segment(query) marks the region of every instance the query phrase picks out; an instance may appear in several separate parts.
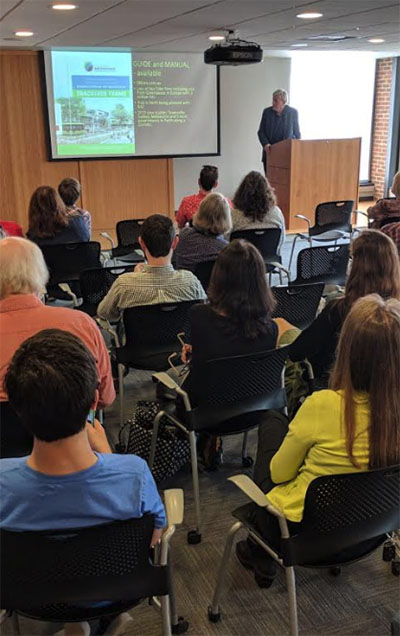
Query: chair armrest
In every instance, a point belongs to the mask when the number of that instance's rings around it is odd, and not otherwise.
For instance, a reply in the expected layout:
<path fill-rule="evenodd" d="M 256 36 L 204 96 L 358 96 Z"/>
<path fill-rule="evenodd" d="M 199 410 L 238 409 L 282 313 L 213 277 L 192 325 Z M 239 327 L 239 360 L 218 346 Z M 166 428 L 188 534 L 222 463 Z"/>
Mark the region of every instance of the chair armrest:
<path fill-rule="evenodd" d="M 287 278 L 289 283 L 290 283 L 290 272 L 279 263 L 272 261 L 271 260 L 268 264 L 279 270 L 285 274 Z"/>
<path fill-rule="evenodd" d="M 158 372 L 152 375 L 153 381 L 161 382 L 165 387 L 176 392 L 176 393 L 182 397 L 186 411 L 190 411 L 191 407 L 190 400 L 187 392 L 182 389 L 175 381 L 174 379 L 170 377 L 167 373 L 163 372 Z"/>
<path fill-rule="evenodd" d="M 164 491 L 164 496 L 168 527 L 173 526 L 179 525 L 183 522 L 184 506 L 184 493 L 183 489 L 169 489 Z"/>
<path fill-rule="evenodd" d="M 265 495 L 259 487 L 255 483 L 255 482 L 246 475 L 242 474 L 238 474 L 228 478 L 228 480 L 232 482 L 246 494 L 253 501 L 260 507 L 268 507 L 268 502 Z"/>
<path fill-rule="evenodd" d="M 311 221 L 305 216 L 301 214 L 297 214 L 296 216 L 295 214 L 295 218 L 298 218 L 305 221 L 307 223 L 309 230 L 311 226 Z"/>
<path fill-rule="evenodd" d="M 78 307 L 79 304 L 78 301 L 76 294 L 72 291 L 69 284 L 67 283 L 59 283 L 59 287 L 65 292 L 71 295 L 73 300 L 73 303 L 74 307 Z"/>
<path fill-rule="evenodd" d="M 108 320 L 105 319 L 98 316 L 94 318 L 98 325 L 110 335 L 113 340 L 116 347 L 119 348 L 120 346 L 119 338 L 117 332 L 112 327 Z"/>
<path fill-rule="evenodd" d="M 109 234 L 108 232 L 101 232 L 100 235 L 101 236 L 111 242 L 111 248 L 113 249 L 115 246 L 114 240 L 112 238 Z"/>
<path fill-rule="evenodd" d="M 359 210 L 355 210 L 354 209 L 353 214 L 357 214 L 356 215 L 360 214 L 366 217 L 367 218 L 369 218 L 369 216 L 366 212 Z"/>

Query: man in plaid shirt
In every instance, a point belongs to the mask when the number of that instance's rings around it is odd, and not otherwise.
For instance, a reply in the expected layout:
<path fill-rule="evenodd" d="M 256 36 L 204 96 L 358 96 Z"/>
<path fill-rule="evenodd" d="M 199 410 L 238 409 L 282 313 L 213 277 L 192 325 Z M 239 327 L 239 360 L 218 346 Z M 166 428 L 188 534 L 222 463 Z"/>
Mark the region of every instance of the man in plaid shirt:
<path fill-rule="evenodd" d="M 114 321 L 119 320 L 124 309 L 135 306 L 206 299 L 206 295 L 200 282 L 193 273 L 187 270 L 175 270 L 171 263 L 172 254 L 179 240 L 175 233 L 175 229 L 171 219 L 158 213 L 147 218 L 142 225 L 139 241 L 147 262 L 138 264 L 133 272 L 124 274 L 118 277 L 105 297 L 98 307 L 98 315 L 102 318 Z"/>

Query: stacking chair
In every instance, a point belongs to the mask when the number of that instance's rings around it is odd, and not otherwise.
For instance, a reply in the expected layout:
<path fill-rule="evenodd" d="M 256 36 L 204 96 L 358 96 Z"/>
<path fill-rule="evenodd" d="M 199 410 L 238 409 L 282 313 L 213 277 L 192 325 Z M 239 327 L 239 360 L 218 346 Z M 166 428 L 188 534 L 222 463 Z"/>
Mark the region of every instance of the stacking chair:
<path fill-rule="evenodd" d="M 368 555 L 385 541 L 387 533 L 397 530 L 400 525 L 400 466 L 369 471 L 317 477 L 307 488 L 303 519 L 295 533 L 289 533 L 287 519 L 269 503 L 265 495 L 248 476 L 240 475 L 229 478 L 255 503 L 243 505 L 232 513 L 236 521 L 229 531 L 219 571 L 213 599 L 208 611 L 209 620 L 216 623 L 220 620 L 220 599 L 226 570 L 235 536 L 241 528 L 245 528 L 253 539 L 285 570 L 289 604 L 290 634 L 294 636 L 298 635 L 297 605 L 294 566 L 328 568 L 333 575 L 338 575 L 342 566 Z M 280 546 L 271 545 L 257 530 L 249 520 L 249 512 L 256 503 L 277 518 L 281 533 Z"/>
<path fill-rule="evenodd" d="M 188 533 L 188 544 L 200 543 L 202 530 L 196 444 L 196 433 L 205 432 L 220 436 L 241 433 L 245 433 L 242 451 L 242 461 L 244 465 L 251 465 L 246 455 L 247 431 L 259 425 L 264 412 L 270 409 L 286 408 L 286 395 L 283 386 L 283 371 L 285 361 L 288 355 L 287 347 L 278 349 L 269 351 L 209 360 L 197 370 L 192 367 L 194 393 L 191 397 L 166 373 L 155 373 L 153 378 L 175 393 L 183 402 L 183 407 L 179 409 L 179 401 L 175 412 L 161 409 L 154 420 L 152 441 L 148 465 L 152 467 L 156 451 L 158 431 L 160 419 L 165 415 L 169 421 L 187 434 L 190 441 L 192 475 L 197 527 Z"/>
<path fill-rule="evenodd" d="M 251 243 L 258 249 L 262 256 L 266 265 L 266 270 L 270 275 L 275 271 L 275 265 L 276 263 L 280 264 L 282 261 L 281 256 L 277 254 L 277 252 L 281 236 L 281 228 L 267 228 L 265 229 L 250 229 L 233 231 L 230 236 L 230 240 L 239 239 L 244 239 Z M 282 282 L 281 275 L 281 271 L 279 268 L 278 273 L 280 277 L 280 282 Z"/>
<path fill-rule="evenodd" d="M 19 418 L 8 402 L 2 401 L 0 404 L 0 458 L 11 457 L 22 457 L 31 453 L 33 445 L 33 435 L 24 427 Z"/>
<path fill-rule="evenodd" d="M 18 615 L 42 621 L 67 623 L 98 619 L 106 623 L 112 620 L 115 616 L 132 608 L 146 598 L 159 597 L 153 599 L 153 605 L 161 609 L 164 636 L 171 636 L 171 614 L 173 633 L 185 633 L 189 623 L 176 616 L 175 604 L 171 592 L 170 568 L 168 562 L 169 543 L 177 525 L 183 521 L 183 492 L 179 490 L 168 490 L 164 492 L 168 521 L 168 527 L 162 538 L 159 565 L 150 562 L 150 545 L 153 528 L 153 517 L 149 515 L 139 518 L 113 522 L 89 527 L 57 530 L 16 532 L 1 530 L 1 606 L 14 616 L 14 633 L 19 634 Z"/>
<path fill-rule="evenodd" d="M 141 248 L 140 247 L 138 240 L 144 219 L 130 219 L 120 221 L 116 223 L 117 246 L 115 246 L 113 239 L 107 232 L 102 232 L 101 235 L 111 242 L 111 254 L 112 258 L 128 262 L 142 262 L 144 258 L 134 251 Z"/>
<path fill-rule="evenodd" d="M 271 288 L 277 303 L 276 307 L 273 313 L 273 317 L 279 317 L 283 318 L 296 327 L 302 330 L 306 329 L 313 321 L 315 318 L 324 287 L 324 283 L 312 283 L 312 284 L 293 286 L 277 286 Z"/>
<path fill-rule="evenodd" d="M 137 306 L 124 310 L 123 319 L 126 341 L 125 345 L 120 346 L 114 331 L 110 331 L 117 343 L 117 347 L 115 351 L 118 365 L 120 408 L 121 427 L 124 423 L 123 399 L 124 401 L 123 379 L 126 369 L 133 368 L 159 371 L 163 371 L 169 368 L 168 358 L 173 354 L 181 352 L 181 345 L 176 335 L 181 332 L 189 333 L 189 309 L 200 301 L 195 300 L 176 303 L 165 303 L 157 305 Z"/>
<path fill-rule="evenodd" d="M 352 233 L 351 216 L 353 211 L 354 203 L 353 199 L 346 201 L 338 201 L 326 202 L 318 204 L 315 211 L 315 224 L 311 227 L 311 221 L 306 216 L 299 214 L 294 217 L 304 220 L 308 226 L 308 233 L 297 233 L 294 238 L 290 256 L 288 269 L 290 270 L 295 247 L 297 239 L 301 239 L 308 240 L 310 247 L 313 247 L 313 241 L 333 243 L 336 245 L 337 241 L 345 237 L 350 238 Z"/>
<path fill-rule="evenodd" d="M 350 243 L 345 243 L 335 246 L 320 246 L 303 249 L 299 252 L 297 260 L 297 270 L 296 279 L 290 283 L 292 286 L 317 283 L 344 285 L 346 280 L 348 264 L 350 256 Z"/>
<path fill-rule="evenodd" d="M 102 267 L 100 256 L 101 248 L 100 243 L 93 241 L 88 242 L 81 242 L 42 246 L 41 247 L 45 261 L 49 270 L 50 276 L 48 287 L 56 286 L 62 283 L 72 284 L 75 297 L 74 300 L 76 306 L 77 303 L 76 296 L 80 296 L 79 279 L 80 273 L 86 269 Z"/>
<path fill-rule="evenodd" d="M 208 261 L 204 261 L 196 264 L 194 271 L 195 276 L 199 279 L 202 285 L 204 290 L 207 292 L 211 277 L 213 268 L 216 261 L 214 260 L 210 260 Z"/>
<path fill-rule="evenodd" d="M 129 271 L 133 271 L 134 265 L 117 266 L 102 268 L 88 269 L 81 272 L 79 278 L 81 292 L 83 303 L 76 308 L 82 311 L 93 317 L 97 315 L 97 307 L 106 295 L 114 282 L 118 276 Z"/>

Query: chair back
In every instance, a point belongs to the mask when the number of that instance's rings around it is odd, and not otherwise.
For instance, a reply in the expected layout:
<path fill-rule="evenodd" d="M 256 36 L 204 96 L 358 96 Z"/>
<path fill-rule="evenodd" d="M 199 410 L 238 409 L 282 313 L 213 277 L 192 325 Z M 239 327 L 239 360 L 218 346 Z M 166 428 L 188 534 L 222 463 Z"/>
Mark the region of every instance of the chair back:
<path fill-rule="evenodd" d="M 86 269 L 101 267 L 100 255 L 101 247 L 99 242 L 92 241 L 88 242 L 81 242 L 42 246 L 41 249 L 50 274 L 50 279 L 48 285 L 55 285 L 62 282 L 77 281 L 81 272 Z"/>
<path fill-rule="evenodd" d="M 118 244 L 118 248 L 125 248 L 130 251 L 140 248 L 138 240 L 144 219 L 131 219 L 119 221 L 116 225 L 116 231 Z"/>
<path fill-rule="evenodd" d="M 114 282 L 119 275 L 126 272 L 133 271 L 134 265 L 129 266 L 118 266 L 103 268 L 88 269 L 81 272 L 79 278 L 81 291 L 81 295 L 83 300 L 82 304 L 76 308 L 83 311 L 91 316 L 95 316 L 97 312 L 97 307 L 106 295 Z"/>
<path fill-rule="evenodd" d="M 153 527 L 153 516 L 145 516 L 141 518 L 113 522 L 90 527 L 43 531 L 12 532 L 5 530 L 0 530 L 2 560 L 1 565 L 1 608 L 27 610 L 29 615 L 44 620 L 75 620 L 82 615 L 82 604 L 103 601 L 118 601 L 122 599 L 136 599 L 168 593 L 168 568 L 150 565 L 149 551 Z M 96 609 L 92 606 L 91 615 L 96 614 Z"/>
<path fill-rule="evenodd" d="M 13 457 L 22 457 L 31 453 L 33 445 L 33 436 L 23 425 L 19 418 L 8 402 L 0 402 L 0 458 Z"/>
<path fill-rule="evenodd" d="M 191 307 L 200 301 L 197 300 L 174 303 L 165 303 L 154 305 L 132 307 L 124 310 L 123 317 L 126 339 L 126 345 L 116 350 L 117 359 L 121 363 L 137 368 L 162 371 L 169 368 L 168 357 L 175 352 L 180 352 L 181 346 L 177 338 L 178 333 L 185 332 L 187 340 L 190 331 L 189 314 Z"/>
<path fill-rule="evenodd" d="M 315 212 L 315 225 L 310 229 L 309 236 L 315 236 L 322 233 L 333 230 L 341 230 L 351 233 L 352 229 L 351 220 L 351 216 L 354 205 L 354 200 L 349 200 L 345 201 L 340 201 L 324 202 L 317 205 Z"/>
<path fill-rule="evenodd" d="M 209 360 L 197 368 L 193 366 L 191 371 L 192 381 L 191 397 L 196 406 L 187 416 L 194 430 L 206 429 L 228 420 L 245 414 L 263 411 L 273 408 L 282 408 L 286 406 L 286 396 L 282 380 L 284 365 L 288 355 L 288 347 L 283 347 L 278 349 L 256 353 L 218 358 Z"/>
<path fill-rule="evenodd" d="M 311 283 L 313 284 L 294 286 L 281 286 L 273 287 L 272 291 L 277 302 L 276 308 L 273 313 L 273 317 L 278 317 L 283 318 L 296 327 L 303 330 L 309 326 L 315 318 L 324 287 L 324 283 Z"/>
<path fill-rule="evenodd" d="M 235 239 L 243 239 L 253 244 L 260 252 L 265 262 L 271 261 L 277 258 L 277 252 L 281 236 L 281 228 L 266 228 L 264 229 L 254 229 L 240 230 L 232 232 L 230 238 L 231 242 Z"/>
<path fill-rule="evenodd" d="M 303 249 L 299 253 L 297 259 L 297 273 L 296 278 L 291 285 L 301 285 L 320 282 L 327 284 L 345 285 L 348 264 L 350 253 L 350 244 L 346 243 L 335 246 L 320 246 Z"/>
<path fill-rule="evenodd" d="M 312 481 L 307 490 L 302 523 L 297 534 L 287 540 L 282 539 L 282 545 L 285 565 L 292 564 L 310 564 L 328 560 L 343 551 L 383 535 L 400 527 L 400 465 L 368 471 L 324 476 L 319 477 Z"/>
<path fill-rule="evenodd" d="M 204 261 L 196 264 L 194 271 L 195 276 L 199 279 L 202 285 L 204 290 L 207 291 L 210 281 L 212 273 L 216 260 Z"/>

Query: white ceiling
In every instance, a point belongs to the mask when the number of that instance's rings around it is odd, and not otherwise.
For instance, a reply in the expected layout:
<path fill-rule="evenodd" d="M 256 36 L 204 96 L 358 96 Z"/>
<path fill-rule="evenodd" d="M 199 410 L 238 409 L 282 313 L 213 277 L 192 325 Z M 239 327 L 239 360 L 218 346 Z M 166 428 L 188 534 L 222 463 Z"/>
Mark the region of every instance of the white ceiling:
<path fill-rule="evenodd" d="M 56 11 L 51 9 L 52 0 L 0 0 L 0 47 L 43 49 L 54 47 L 84 47 L 100 46 L 169 51 L 202 52 L 210 46 L 209 35 L 223 29 L 236 29 L 240 38 L 256 41 L 266 50 L 272 52 L 296 50 L 291 44 L 308 43 L 307 50 L 336 50 L 373 51 L 379 54 L 400 54 L 400 0 L 298 0 L 189 0 L 72 0 L 80 6 L 74 11 Z M 350 35 L 352 39 L 336 42 L 317 42 L 308 40 L 311 36 L 332 35 Z M 305 10 L 322 12 L 324 17 L 309 21 L 296 18 L 296 14 Z M 35 32 L 32 38 L 18 38 L 13 33 L 18 30 L 29 30 Z M 382 44 L 370 44 L 367 38 L 380 37 L 386 41 Z"/>

